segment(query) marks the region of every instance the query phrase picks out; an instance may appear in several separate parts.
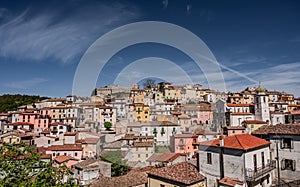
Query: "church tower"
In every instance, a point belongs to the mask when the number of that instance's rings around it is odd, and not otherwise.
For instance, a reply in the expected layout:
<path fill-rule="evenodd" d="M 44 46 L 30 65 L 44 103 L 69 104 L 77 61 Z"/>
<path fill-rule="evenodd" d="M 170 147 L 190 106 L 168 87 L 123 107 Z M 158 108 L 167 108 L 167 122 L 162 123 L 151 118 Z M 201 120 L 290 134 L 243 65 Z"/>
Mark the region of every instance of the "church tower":
<path fill-rule="evenodd" d="M 269 122 L 270 120 L 270 113 L 269 108 L 268 97 L 265 92 L 265 90 L 260 84 L 259 86 L 256 90 L 256 94 L 254 99 L 255 109 L 255 119 L 258 120 L 263 120 L 261 121 Z"/>

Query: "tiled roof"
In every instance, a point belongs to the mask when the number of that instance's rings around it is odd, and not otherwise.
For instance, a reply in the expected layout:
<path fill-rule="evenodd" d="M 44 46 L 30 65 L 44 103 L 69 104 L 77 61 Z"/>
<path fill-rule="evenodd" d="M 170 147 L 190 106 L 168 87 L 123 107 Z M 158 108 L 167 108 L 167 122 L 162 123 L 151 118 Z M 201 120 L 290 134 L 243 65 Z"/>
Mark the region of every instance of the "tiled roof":
<path fill-rule="evenodd" d="M 56 151 L 82 151 L 83 148 L 82 147 L 80 144 L 65 144 L 63 145 L 53 145 L 47 148 L 47 150 Z"/>
<path fill-rule="evenodd" d="M 61 156 L 54 157 L 56 158 L 54 160 L 59 163 L 61 163 L 71 160 L 79 160 L 77 159 L 76 159 L 70 156 L 61 155 Z"/>
<path fill-rule="evenodd" d="M 43 134 L 50 134 L 50 129 L 48 128 L 46 129 L 45 129 L 40 133 Z"/>
<path fill-rule="evenodd" d="M 243 123 L 250 124 L 267 124 L 267 122 L 260 120 L 246 120 L 242 122 L 245 122 Z"/>
<path fill-rule="evenodd" d="M 193 184 L 197 182 L 199 182 L 205 179 L 205 177 L 198 172 L 194 165 L 191 164 L 186 162 L 181 162 L 183 163 L 175 164 L 170 166 L 159 168 L 154 169 L 149 172 L 148 173 L 148 177 L 154 176 L 166 179 L 185 184 Z"/>
<path fill-rule="evenodd" d="M 97 187 L 101 186 L 102 187 L 114 187 L 112 186 L 128 187 L 137 186 L 147 184 L 147 174 L 144 172 L 131 171 L 127 174 L 119 177 L 106 177 L 101 175 L 98 179 L 91 183 L 91 187 Z"/>
<path fill-rule="evenodd" d="M 76 134 L 76 132 L 66 132 L 65 131 L 64 136 L 75 136 Z"/>
<path fill-rule="evenodd" d="M 149 162 L 168 162 L 173 161 L 180 156 L 183 156 L 183 154 L 179 153 L 171 153 L 165 152 L 167 153 L 155 153 L 146 160 Z"/>
<path fill-rule="evenodd" d="M 16 122 L 7 124 L 6 125 L 18 126 L 19 125 L 28 125 L 33 126 L 34 124 L 27 122 Z"/>
<path fill-rule="evenodd" d="M 230 178 L 225 177 L 225 178 L 222 179 L 218 182 L 221 184 L 222 184 L 233 187 L 236 185 L 241 185 L 245 184 L 241 181 Z"/>
<path fill-rule="evenodd" d="M 291 134 L 300 135 L 300 124 L 278 124 L 273 126 L 267 125 L 262 126 L 256 130 L 251 133 L 253 134 L 261 135 L 274 134 Z"/>
<path fill-rule="evenodd" d="M 154 143 L 153 141 L 147 141 L 145 142 L 134 142 L 133 145 L 135 147 L 152 147 Z"/>
<path fill-rule="evenodd" d="M 229 107 L 247 107 L 254 106 L 254 104 L 242 104 L 238 103 L 236 104 L 230 103 L 225 104 Z"/>
<path fill-rule="evenodd" d="M 271 143 L 265 140 L 254 136 L 249 134 L 239 134 L 237 135 L 229 136 L 224 138 L 224 148 L 235 149 L 243 150 L 247 150 L 251 149 L 265 145 L 269 145 Z M 201 142 L 198 144 L 201 145 L 208 146 L 219 147 L 220 140 L 219 139 L 215 139 L 213 140 Z"/>
<path fill-rule="evenodd" d="M 247 112 L 232 112 L 231 115 L 253 115 L 253 113 Z"/>

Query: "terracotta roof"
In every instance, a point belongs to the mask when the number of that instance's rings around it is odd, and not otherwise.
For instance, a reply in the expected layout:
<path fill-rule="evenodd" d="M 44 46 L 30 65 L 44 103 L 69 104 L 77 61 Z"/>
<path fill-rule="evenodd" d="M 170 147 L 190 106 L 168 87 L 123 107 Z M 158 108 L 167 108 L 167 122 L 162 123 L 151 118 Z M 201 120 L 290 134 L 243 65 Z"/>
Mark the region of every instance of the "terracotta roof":
<path fill-rule="evenodd" d="M 238 103 L 236 104 L 230 103 L 225 104 L 229 107 L 247 107 L 254 106 L 254 104 L 242 104 Z"/>
<path fill-rule="evenodd" d="M 91 183 L 91 187 L 100 187 L 98 186 L 105 187 L 114 187 L 112 186 L 128 187 L 137 186 L 147 184 L 147 175 L 145 172 L 131 171 L 127 174 L 119 177 L 106 177 L 102 175 L 96 180 L 95 181 Z"/>
<path fill-rule="evenodd" d="M 73 160 L 77 160 L 78 162 L 78 159 L 76 159 L 70 156 L 61 155 L 61 156 L 54 157 L 56 158 L 54 160 L 59 163 L 68 162 L 66 161 Z"/>
<path fill-rule="evenodd" d="M 260 138 L 254 136 L 249 134 L 239 134 L 237 135 L 229 136 L 224 138 L 224 148 L 235 149 L 243 150 L 247 150 L 251 149 L 265 145 L 269 145 L 270 143 L 270 142 Z M 219 139 L 215 139 L 213 140 L 201 142 L 198 144 L 201 145 L 208 146 L 219 147 L 220 140 Z"/>
<path fill-rule="evenodd" d="M 224 184 L 225 185 L 234 187 L 236 185 L 241 185 L 245 184 L 241 181 L 230 178 L 224 177 L 226 178 L 221 179 L 219 182 L 220 184 Z"/>
<path fill-rule="evenodd" d="M 34 124 L 27 122 L 16 122 L 7 124 L 6 125 L 18 126 L 19 125 L 28 125 L 33 126 Z"/>
<path fill-rule="evenodd" d="M 65 131 L 64 136 L 75 136 L 76 134 L 76 132 L 66 132 Z"/>
<path fill-rule="evenodd" d="M 260 120 L 246 120 L 242 122 L 245 122 L 243 123 L 250 124 L 267 124 L 267 122 Z"/>
<path fill-rule="evenodd" d="M 262 134 L 260 135 L 275 134 L 291 134 L 300 135 L 300 124 L 278 124 L 273 126 L 267 125 L 261 126 L 261 127 L 252 132 L 252 134 L 258 134 L 256 135 Z"/>
<path fill-rule="evenodd" d="M 77 140 L 76 139 L 76 144 L 78 142 L 79 144 L 79 142 L 83 144 L 97 144 L 97 142 L 101 139 L 99 138 L 83 138 L 85 139 Z"/>
<path fill-rule="evenodd" d="M 80 144 L 65 144 L 63 145 L 53 145 L 47 148 L 47 150 L 56 151 L 82 151 L 83 148 L 82 147 Z"/>
<path fill-rule="evenodd" d="M 134 142 L 133 145 L 135 147 L 152 147 L 154 143 L 153 141 L 146 141 L 144 142 Z"/>
<path fill-rule="evenodd" d="M 149 172 L 148 173 L 148 177 L 154 176 L 166 179 L 172 180 L 172 181 L 181 183 L 186 184 L 193 184 L 201 181 L 205 179 L 205 177 L 198 172 L 194 165 L 191 164 L 186 162 L 183 162 L 181 163 L 165 167 L 159 168 L 154 169 Z"/>
<path fill-rule="evenodd" d="M 50 134 L 50 129 L 48 128 L 46 129 L 45 129 L 40 133 L 43 134 Z"/>
<path fill-rule="evenodd" d="M 168 162 L 173 161 L 180 156 L 184 156 L 184 154 L 178 153 L 171 153 L 165 152 L 167 153 L 155 153 L 146 160 L 149 162 Z"/>
<path fill-rule="evenodd" d="M 253 115 L 253 113 L 247 112 L 232 112 L 231 115 Z"/>
<path fill-rule="evenodd" d="M 180 119 L 190 119 L 190 117 L 186 114 L 182 114 L 177 117 Z"/>

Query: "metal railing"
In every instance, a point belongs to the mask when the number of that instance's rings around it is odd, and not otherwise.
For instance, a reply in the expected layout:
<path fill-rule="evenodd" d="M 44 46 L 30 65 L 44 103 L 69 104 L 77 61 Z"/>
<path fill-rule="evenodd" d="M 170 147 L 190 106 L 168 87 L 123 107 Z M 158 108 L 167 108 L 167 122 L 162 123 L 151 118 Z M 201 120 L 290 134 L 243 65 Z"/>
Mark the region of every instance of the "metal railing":
<path fill-rule="evenodd" d="M 269 161 L 271 162 L 262 167 L 260 167 L 255 170 L 251 168 L 246 169 L 246 180 L 249 181 L 253 181 L 263 176 L 269 172 L 276 168 L 276 160 L 271 160 L 273 161 Z"/>

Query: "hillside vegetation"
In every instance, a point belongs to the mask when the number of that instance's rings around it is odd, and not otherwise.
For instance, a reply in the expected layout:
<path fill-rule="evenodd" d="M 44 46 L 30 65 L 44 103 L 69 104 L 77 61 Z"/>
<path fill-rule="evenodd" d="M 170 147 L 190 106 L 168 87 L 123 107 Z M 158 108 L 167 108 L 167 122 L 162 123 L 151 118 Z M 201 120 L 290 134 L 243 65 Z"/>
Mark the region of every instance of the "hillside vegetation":
<path fill-rule="evenodd" d="M 0 113 L 17 110 L 18 107 L 24 105 L 30 104 L 38 101 L 41 100 L 47 99 L 49 97 L 45 97 L 26 95 L 22 95 L 18 94 L 14 95 L 6 94 L 0 96 Z"/>

